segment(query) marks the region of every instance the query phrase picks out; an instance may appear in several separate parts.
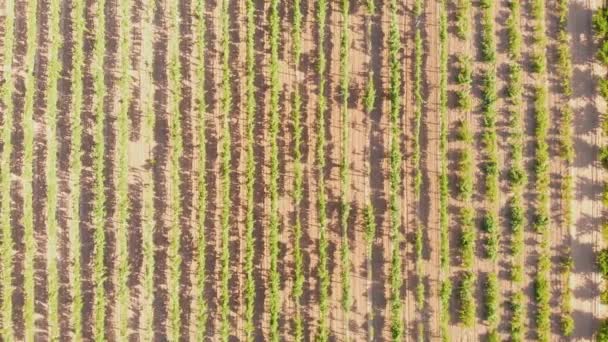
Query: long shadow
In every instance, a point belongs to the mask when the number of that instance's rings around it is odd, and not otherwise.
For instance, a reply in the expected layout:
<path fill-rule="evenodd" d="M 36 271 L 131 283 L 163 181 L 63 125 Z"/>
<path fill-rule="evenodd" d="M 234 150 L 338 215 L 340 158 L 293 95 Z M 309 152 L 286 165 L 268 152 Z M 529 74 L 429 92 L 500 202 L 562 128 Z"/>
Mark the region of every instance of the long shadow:
<path fill-rule="evenodd" d="M 238 105 L 242 103 L 241 84 L 241 66 L 239 60 L 239 46 L 241 39 L 239 31 L 240 22 L 234 19 L 240 16 L 241 7 L 239 3 L 233 1 L 228 3 L 229 23 L 228 33 L 229 45 L 229 58 L 230 88 L 233 104 L 230 109 L 228 126 L 231 132 L 229 145 L 231 156 L 230 164 L 232 172 L 230 174 L 230 201 L 232 210 L 230 217 L 230 228 L 228 247 L 230 251 L 230 267 L 232 274 L 229 280 L 230 306 L 230 312 L 228 320 L 231 326 L 235 326 L 239 319 L 239 309 L 242 297 L 239 292 L 241 287 L 239 274 L 240 268 L 239 261 L 241 257 L 241 241 L 240 237 L 242 225 L 240 219 L 239 212 L 243 205 L 241 198 L 241 176 L 238 171 L 242 152 L 242 133 L 240 129 L 242 116 Z M 239 340 L 241 332 L 235 329 L 230 332 L 230 340 Z"/>
<path fill-rule="evenodd" d="M 267 84 L 264 73 L 257 71 L 254 75 L 254 81 L 256 105 L 256 116 L 254 120 L 254 154 L 257 161 L 255 175 L 254 191 L 258 194 L 254 208 L 254 229 L 255 245 L 254 260 L 265 260 L 265 232 L 267 226 L 265 220 L 266 184 L 265 180 L 264 163 L 266 156 L 264 137 L 266 129 L 265 121 L 267 108 L 264 100 Z M 266 282 L 265 267 L 263 262 L 255 262 L 254 267 L 255 296 L 254 315 L 254 339 L 259 340 L 264 340 L 264 322 L 266 310 Z M 260 23 L 255 27 L 254 36 L 257 44 L 254 44 L 254 63 L 260 66 L 264 65 L 267 44 L 266 37 L 266 19 L 263 0 L 255 1 L 254 16 L 255 23 Z M 260 70 L 254 67 L 254 71 Z"/>
<path fill-rule="evenodd" d="M 371 265 L 373 272 L 370 292 L 372 312 L 367 316 L 372 323 L 371 327 L 372 331 L 368 331 L 368 336 L 375 338 L 384 338 L 384 329 L 387 319 L 385 309 L 387 301 L 385 284 L 387 280 L 384 267 L 387 254 L 383 245 L 384 236 L 388 234 L 386 226 L 386 215 L 388 207 L 386 199 L 384 166 L 386 161 L 385 128 L 383 123 L 385 100 L 385 90 L 383 86 L 383 56 L 381 52 L 385 38 L 385 34 L 382 28 L 382 16 L 376 15 L 371 17 L 370 30 L 368 40 L 370 54 L 368 67 L 372 72 L 372 81 L 376 89 L 375 107 L 366 119 L 369 127 L 369 133 L 366 153 L 369 158 L 369 173 L 370 201 L 375 213 L 376 228 L 376 236 L 372 246 Z M 385 8 L 385 0 L 377 1 L 378 8 Z"/>
<path fill-rule="evenodd" d="M 180 340 L 188 341 L 191 315 L 192 292 L 193 286 L 189 270 L 192 270 L 195 245 L 193 231 L 196 227 L 193 223 L 194 201 L 194 176 L 195 140 L 194 136 L 196 127 L 194 116 L 197 114 L 192 105 L 193 87 L 192 88 L 193 48 L 194 44 L 192 26 L 192 16 L 190 16 L 193 4 L 189 1 L 180 1 L 179 6 L 179 15 L 181 19 L 179 23 L 179 54 L 180 72 L 182 81 L 180 85 L 181 99 L 179 106 L 179 113 L 172 113 L 179 116 L 182 132 L 183 151 L 179 161 L 180 192 L 182 212 L 180 219 L 180 249 L 179 253 L 182 258 L 180 280 L 180 286 L 181 292 L 179 297 L 181 326 L 180 327 Z"/>
<path fill-rule="evenodd" d="M 115 298 L 116 294 L 114 279 L 116 268 L 115 260 L 116 250 L 116 225 L 114 220 L 116 209 L 116 181 L 114 176 L 117 169 L 116 163 L 117 141 L 117 113 L 120 107 L 115 98 L 119 96 L 118 86 L 121 74 L 104 72 L 104 80 L 107 91 L 104 101 L 105 121 L 104 133 L 105 143 L 104 171 L 105 213 L 105 239 L 104 264 L 106 268 L 105 293 L 108 298 L 105 318 L 106 332 L 106 338 L 114 339 L 113 319 L 115 306 L 110 298 Z M 104 70 L 117 70 L 119 65 L 118 43 L 120 35 L 119 28 L 118 1 L 110 0 L 105 3 L 105 45 Z"/>
<path fill-rule="evenodd" d="M 91 218 L 93 195 L 92 151 L 94 142 L 91 130 L 94 126 L 92 108 L 94 97 L 92 66 L 85 63 L 83 73 L 83 103 L 81 115 L 82 133 L 82 168 L 80 178 L 81 195 L 80 202 L 80 222 L 82 279 L 82 296 L 83 308 L 82 312 L 83 334 L 91 337 L 93 324 L 92 317 L 93 294 L 92 271 L 91 267 L 93 255 L 93 232 Z M 84 52 L 84 61 L 93 59 L 95 17 L 95 3 L 87 0 L 86 4 L 89 9 L 85 13 L 85 25 L 83 46 Z"/>
<path fill-rule="evenodd" d="M 206 43 L 205 54 L 204 74 L 205 104 L 205 149 L 206 159 L 200 171 L 205 178 L 207 194 L 206 210 L 204 223 L 206 244 L 205 267 L 206 272 L 204 292 L 208 313 L 205 329 L 208 337 L 217 336 L 214 324 L 219 306 L 217 300 L 219 296 L 219 289 L 214 285 L 218 283 L 218 259 L 216 248 L 218 244 L 219 234 L 216 230 L 218 221 L 215 214 L 218 209 L 217 196 L 214 195 L 219 191 L 217 184 L 218 174 L 216 165 L 218 157 L 217 151 L 219 127 L 214 127 L 212 117 L 219 110 L 216 99 L 218 87 L 215 80 L 218 69 L 216 64 L 219 59 L 217 48 L 218 34 L 213 29 L 213 24 L 218 19 L 208 14 L 213 12 L 217 5 L 217 0 L 206 1 L 204 11 L 201 15 L 206 29 L 204 38 Z"/>
<path fill-rule="evenodd" d="M 153 311 L 153 323 L 155 339 L 165 340 L 167 338 L 165 324 L 167 317 L 166 303 L 168 298 L 166 286 L 167 252 L 168 241 L 166 233 L 169 228 L 166 216 L 168 211 L 167 206 L 169 195 L 167 191 L 168 183 L 166 171 L 169 160 L 169 127 L 167 113 L 167 100 L 168 92 L 165 66 L 167 62 L 167 48 L 168 36 L 166 31 L 164 14 L 166 10 L 161 3 L 157 2 L 154 13 L 153 24 L 155 35 L 153 43 L 154 53 L 152 74 L 154 85 L 154 113 L 156 117 L 154 133 L 155 146 L 152 152 L 154 163 L 152 168 L 154 188 L 154 216 L 155 228 L 153 240 L 156 247 L 154 258 L 154 281 L 157 285 L 154 290 Z"/>
<path fill-rule="evenodd" d="M 315 178 L 316 171 L 313 166 L 307 163 L 312 152 L 314 155 L 314 142 L 312 142 L 313 133 L 315 129 L 314 124 L 308 125 L 311 122 L 310 117 L 315 117 L 316 107 L 310 105 L 311 96 L 308 93 L 312 91 L 309 85 L 317 82 L 314 50 L 310 54 L 303 50 L 299 71 L 305 76 L 299 80 L 302 99 L 302 105 L 301 109 L 302 117 L 301 121 L 303 126 L 302 137 L 303 144 L 302 147 L 303 175 L 304 179 L 308 179 Z M 315 334 L 313 322 L 314 318 L 311 306 L 317 298 L 316 286 L 310 281 L 317 278 L 317 272 L 312 266 L 312 261 L 317 250 L 317 237 L 309 233 L 307 229 L 303 229 L 301 243 L 303 255 L 303 271 L 305 280 L 301 303 L 302 317 L 305 323 L 303 335 L 305 340 L 310 340 L 314 339 Z M 301 204 L 301 210 L 302 227 L 308 227 L 316 225 L 311 214 L 311 209 L 315 206 L 316 198 L 312 197 L 313 186 L 311 181 L 303 181 L 303 196 Z M 306 27 L 306 17 L 315 9 L 315 2 L 307 0 L 303 0 L 301 10 L 303 17 L 303 26 Z"/>
<path fill-rule="evenodd" d="M 73 62 L 72 51 L 69 47 L 73 46 L 73 24 L 69 9 L 72 9 L 72 1 L 64 1 L 61 7 L 60 31 L 63 41 L 63 46 L 60 50 L 61 66 L 61 71 L 58 83 L 58 110 L 57 114 L 58 164 L 58 200 L 57 204 L 58 240 L 59 255 L 58 260 L 58 269 L 63 270 L 69 269 L 70 263 L 69 230 L 70 216 L 69 212 L 70 204 L 69 196 L 70 192 L 70 160 L 72 135 L 70 127 L 71 119 L 70 107 L 72 103 L 72 94 L 73 90 L 71 82 Z M 59 272 L 59 291 L 58 295 L 59 305 L 60 340 L 68 340 L 71 306 L 71 301 L 69 277 L 69 272 Z"/>
<path fill-rule="evenodd" d="M 28 168 L 32 174 L 31 188 L 32 194 L 31 200 L 33 213 L 32 218 L 35 242 L 35 252 L 33 260 L 34 280 L 34 314 L 39 317 L 34 321 L 36 331 L 35 337 L 41 339 L 47 339 L 48 313 L 47 307 L 48 299 L 48 287 L 47 278 L 46 253 L 39 253 L 46 250 L 48 238 L 46 231 L 47 188 L 46 169 L 46 152 L 49 138 L 44 130 L 34 130 L 32 164 L 23 166 Z M 36 63 L 34 67 L 35 79 L 34 83 L 33 116 L 31 124 L 46 127 L 51 124 L 56 125 L 46 121 L 46 108 L 48 100 L 46 90 L 49 79 L 49 59 L 48 54 L 50 46 L 49 33 L 49 4 L 43 1 L 38 3 L 38 24 L 39 30 L 37 46 L 35 47 L 36 53 Z"/>

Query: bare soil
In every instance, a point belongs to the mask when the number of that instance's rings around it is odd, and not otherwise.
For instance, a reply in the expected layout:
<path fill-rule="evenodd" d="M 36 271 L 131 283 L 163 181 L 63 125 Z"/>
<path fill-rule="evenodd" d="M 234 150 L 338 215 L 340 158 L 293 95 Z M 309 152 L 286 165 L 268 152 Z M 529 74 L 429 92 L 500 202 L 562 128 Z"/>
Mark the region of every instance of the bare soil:
<path fill-rule="evenodd" d="M 326 174 L 330 285 L 329 323 L 332 341 L 365 341 L 390 340 L 389 280 L 391 247 L 388 202 L 389 141 L 388 44 L 390 0 L 376 0 L 377 14 L 369 17 L 363 2 L 350 1 L 350 23 L 348 123 L 342 122 L 340 80 L 341 2 L 329 1 L 326 45 L 318 46 L 317 1 L 302 0 L 302 62 L 295 71 L 292 53 L 293 2 L 280 2 L 279 69 L 280 86 L 279 187 L 281 302 L 280 324 L 281 340 L 292 341 L 295 307 L 292 291 L 294 279 L 293 234 L 293 143 L 292 100 L 294 84 L 302 84 L 304 198 L 301 205 L 305 283 L 301 306 L 305 326 L 304 340 L 315 340 L 319 319 L 318 253 L 319 249 L 318 173 Z M 129 340 L 139 340 L 141 311 L 153 310 L 155 340 L 167 340 L 167 233 L 172 221 L 169 202 L 175 190 L 181 193 L 183 215 L 179 219 L 181 229 L 182 285 L 180 289 L 182 340 L 191 340 L 194 332 L 193 301 L 196 246 L 196 187 L 199 173 L 206 176 L 208 194 L 206 231 L 207 251 L 206 297 L 208 306 L 207 339 L 214 342 L 220 335 L 221 206 L 220 151 L 222 116 L 220 105 L 221 59 L 220 0 L 206 1 L 203 15 L 206 25 L 205 85 L 196 84 L 193 73 L 196 62 L 193 44 L 198 35 L 192 24 L 194 0 L 181 1 L 179 37 L 170 34 L 165 1 L 157 3 L 152 24 L 144 21 L 145 0 L 132 2 L 131 21 L 132 104 L 129 113 L 131 128 L 128 150 L 130 215 L 129 221 L 130 301 Z M 402 72 L 402 194 L 400 205 L 405 240 L 402 247 L 405 340 L 439 341 L 439 84 L 438 3 L 426 0 L 421 21 L 414 19 L 413 0 L 398 3 Z M 602 174 L 595 156 L 602 139 L 598 127 L 605 104 L 597 100 L 594 81 L 603 71 L 593 62 L 595 49 L 591 33 L 591 10 L 601 5 L 598 0 L 573 0 L 570 5 L 568 29 L 571 41 L 574 95 L 566 100 L 555 86 L 555 70 L 549 69 L 550 101 L 552 112 L 551 144 L 555 145 L 558 118 L 553 105 L 569 101 L 574 110 L 575 161 L 569 169 L 558 158 L 558 148 L 552 147 L 552 216 L 551 251 L 555 266 L 566 247 L 570 247 L 575 266 L 570 281 L 576 327 L 572 341 L 590 341 L 606 308 L 599 304 L 600 280 L 593 261 L 600 244 Z M 483 258 L 484 232 L 477 230 L 478 251 L 473 270 L 477 277 L 477 311 L 475 327 L 465 328 L 459 323 L 456 295 L 463 270 L 459 263 L 460 209 L 464 204 L 455 197 L 456 172 L 459 151 L 470 148 L 474 158 L 476 184 L 473 202 L 479 220 L 488 207 L 483 188 L 480 98 L 480 75 L 488 66 L 479 58 L 480 2 L 474 0 L 470 20 L 473 33 L 465 43 L 455 37 L 455 2 L 449 1 L 449 139 L 450 201 L 451 277 L 454 287 L 449 333 L 452 341 L 484 341 L 488 331 L 483 308 L 484 281 L 489 273 L 498 273 L 501 297 L 499 333 L 507 340 L 510 314 L 506 299 L 516 290 L 508 277 L 510 232 L 506 218 L 507 180 L 501 176 L 499 202 L 501 217 L 500 255 L 496 264 Z M 11 220 L 15 245 L 13 317 L 11 324 L 19 341 L 23 336 L 23 167 L 33 167 L 36 241 L 36 327 L 39 340 L 47 340 L 46 241 L 45 219 L 46 187 L 46 130 L 44 89 L 48 59 L 48 1 L 42 1 L 38 11 L 40 33 L 35 72 L 37 82 L 34 165 L 23 165 L 23 122 L 27 1 L 16 1 L 14 74 L 0 79 L 14 82 L 14 113 L 0 113 L 14 116 L 13 153 L 11 160 Z M 254 263 L 256 299 L 254 311 L 255 340 L 269 340 L 269 258 L 268 233 L 270 165 L 269 122 L 270 88 L 269 1 L 255 0 L 255 57 L 256 119 L 254 124 L 256 169 L 254 217 L 256 245 Z M 230 238 L 230 340 L 242 340 L 244 311 L 245 199 L 245 54 L 246 24 L 244 2 L 230 1 L 230 67 L 233 107 L 230 114 L 232 164 Z M 107 339 L 119 341 L 127 339 L 115 332 L 115 265 L 116 112 L 120 99 L 118 58 L 119 28 L 118 1 L 106 1 L 106 109 L 107 281 Z M 81 233 L 84 335 L 91 336 L 93 323 L 93 226 L 91 217 L 93 198 L 93 67 L 90 63 L 96 26 L 95 1 L 89 0 L 86 13 L 82 162 Z M 70 118 L 73 28 L 69 1 L 61 7 L 63 46 L 58 123 L 59 235 L 59 267 L 63 270 L 70 266 L 69 236 Z M 415 28 L 420 26 L 424 40 L 421 145 L 422 190 L 419 202 L 414 200 L 412 159 L 414 126 L 413 45 Z M 502 174 L 508 165 L 507 103 L 503 100 L 507 62 L 505 21 L 508 1 L 495 2 L 495 29 L 499 98 L 497 103 L 499 148 Z M 154 185 L 155 256 L 153 308 L 142 307 L 142 213 L 144 188 Z M 461 113 L 455 103 L 457 55 L 466 51 L 472 56 L 474 110 Z M 180 39 L 181 96 L 180 114 L 168 109 L 167 52 L 169 39 Z M 347 143 L 350 180 L 347 198 L 352 207 L 346 242 L 341 236 L 340 215 L 341 184 L 340 177 L 341 135 L 347 124 L 350 133 Z M 526 271 L 527 339 L 534 339 L 535 324 L 532 285 L 538 251 L 537 235 L 526 231 Z M 171 147 L 168 123 L 179 114 L 183 131 L 184 152 L 180 161 L 181 189 L 171 189 L 169 174 Z M 534 76 L 523 77 L 526 139 L 525 162 L 531 176 L 534 156 L 532 95 Z M 60 275 L 60 320 L 62 341 L 71 339 L 70 314 L 72 299 L 69 278 L 62 270 Z M 574 179 L 573 224 L 569 228 L 561 225 L 559 182 L 568 172 Z M 156 124 L 152 144 L 145 140 L 142 90 L 150 79 L 153 87 Z M 207 161 L 198 164 L 198 116 L 194 94 L 205 89 Z M 325 132 L 318 132 L 319 78 L 317 64 L 320 48 L 327 54 Z M 375 207 L 377 230 L 370 259 L 365 244 L 363 211 L 368 202 Z M 522 1 L 522 31 L 524 35 L 524 75 L 528 75 L 531 33 L 530 1 Z M 151 75 L 143 73 L 141 43 L 148 24 L 152 25 L 154 56 Z M 344 266 L 351 267 L 350 285 L 354 304 L 345 312 L 341 306 L 341 275 Z M 422 274 L 417 274 L 414 257 L 414 234 L 418 224 L 424 228 Z M 475 133 L 474 146 L 466 146 L 456 139 L 457 121 L 467 119 Z M 553 275 L 554 339 L 560 341 L 558 304 L 564 285 Z M 365 113 L 363 98 L 372 70 L 377 93 L 375 110 Z M 319 170 L 316 159 L 316 141 L 319 133 L 327 138 L 326 170 Z M 549 47 L 556 42 L 554 7 L 547 6 Z M 419 280 L 426 284 L 425 309 L 417 311 L 415 292 Z M 523 201 L 531 218 L 536 198 L 531 181 Z M 348 266 L 340 263 L 340 247 L 347 242 L 351 253 Z M 5 14 L 0 11 L 0 35 L 4 33 Z"/>

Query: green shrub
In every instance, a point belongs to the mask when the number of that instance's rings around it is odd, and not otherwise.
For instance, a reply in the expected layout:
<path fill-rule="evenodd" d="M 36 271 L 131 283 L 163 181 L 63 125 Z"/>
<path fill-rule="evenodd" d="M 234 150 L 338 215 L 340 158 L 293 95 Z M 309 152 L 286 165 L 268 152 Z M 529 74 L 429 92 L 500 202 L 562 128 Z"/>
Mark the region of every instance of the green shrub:
<path fill-rule="evenodd" d="M 475 295 L 475 277 L 473 273 L 469 271 L 463 273 L 463 277 L 459 291 L 459 298 L 460 304 L 459 317 L 463 325 L 467 327 L 472 327 L 475 323 L 475 314 L 476 310 Z"/>
<path fill-rule="evenodd" d="M 596 341 L 599 342 L 608 342 L 608 320 L 604 320 L 600 325 L 596 338 Z"/>
<path fill-rule="evenodd" d="M 599 270 L 603 277 L 608 279 L 608 248 L 604 248 L 598 253 L 597 260 L 597 264 L 599 268 Z"/>

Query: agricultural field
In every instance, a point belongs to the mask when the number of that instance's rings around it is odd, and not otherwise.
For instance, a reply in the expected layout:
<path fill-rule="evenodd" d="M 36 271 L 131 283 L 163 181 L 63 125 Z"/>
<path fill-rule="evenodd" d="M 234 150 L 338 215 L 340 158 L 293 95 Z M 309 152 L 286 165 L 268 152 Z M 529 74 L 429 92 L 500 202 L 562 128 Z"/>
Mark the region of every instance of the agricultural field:
<path fill-rule="evenodd" d="M 170 0 L 2 0 L 0 10 L 0 341 L 608 341 L 608 47 L 608 7 L 597 0 Z"/>

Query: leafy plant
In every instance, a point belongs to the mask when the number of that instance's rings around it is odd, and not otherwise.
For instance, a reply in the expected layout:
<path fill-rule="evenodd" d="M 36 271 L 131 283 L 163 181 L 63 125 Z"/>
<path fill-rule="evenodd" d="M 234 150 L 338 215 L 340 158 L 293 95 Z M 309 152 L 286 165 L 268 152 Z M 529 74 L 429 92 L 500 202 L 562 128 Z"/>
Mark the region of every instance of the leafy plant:
<path fill-rule="evenodd" d="M 470 271 L 465 271 L 463 275 L 461 285 L 459 289 L 459 303 L 460 301 L 459 317 L 463 325 L 467 327 L 472 327 L 475 322 L 475 312 L 476 308 L 475 299 L 475 278 L 474 274 Z"/>

